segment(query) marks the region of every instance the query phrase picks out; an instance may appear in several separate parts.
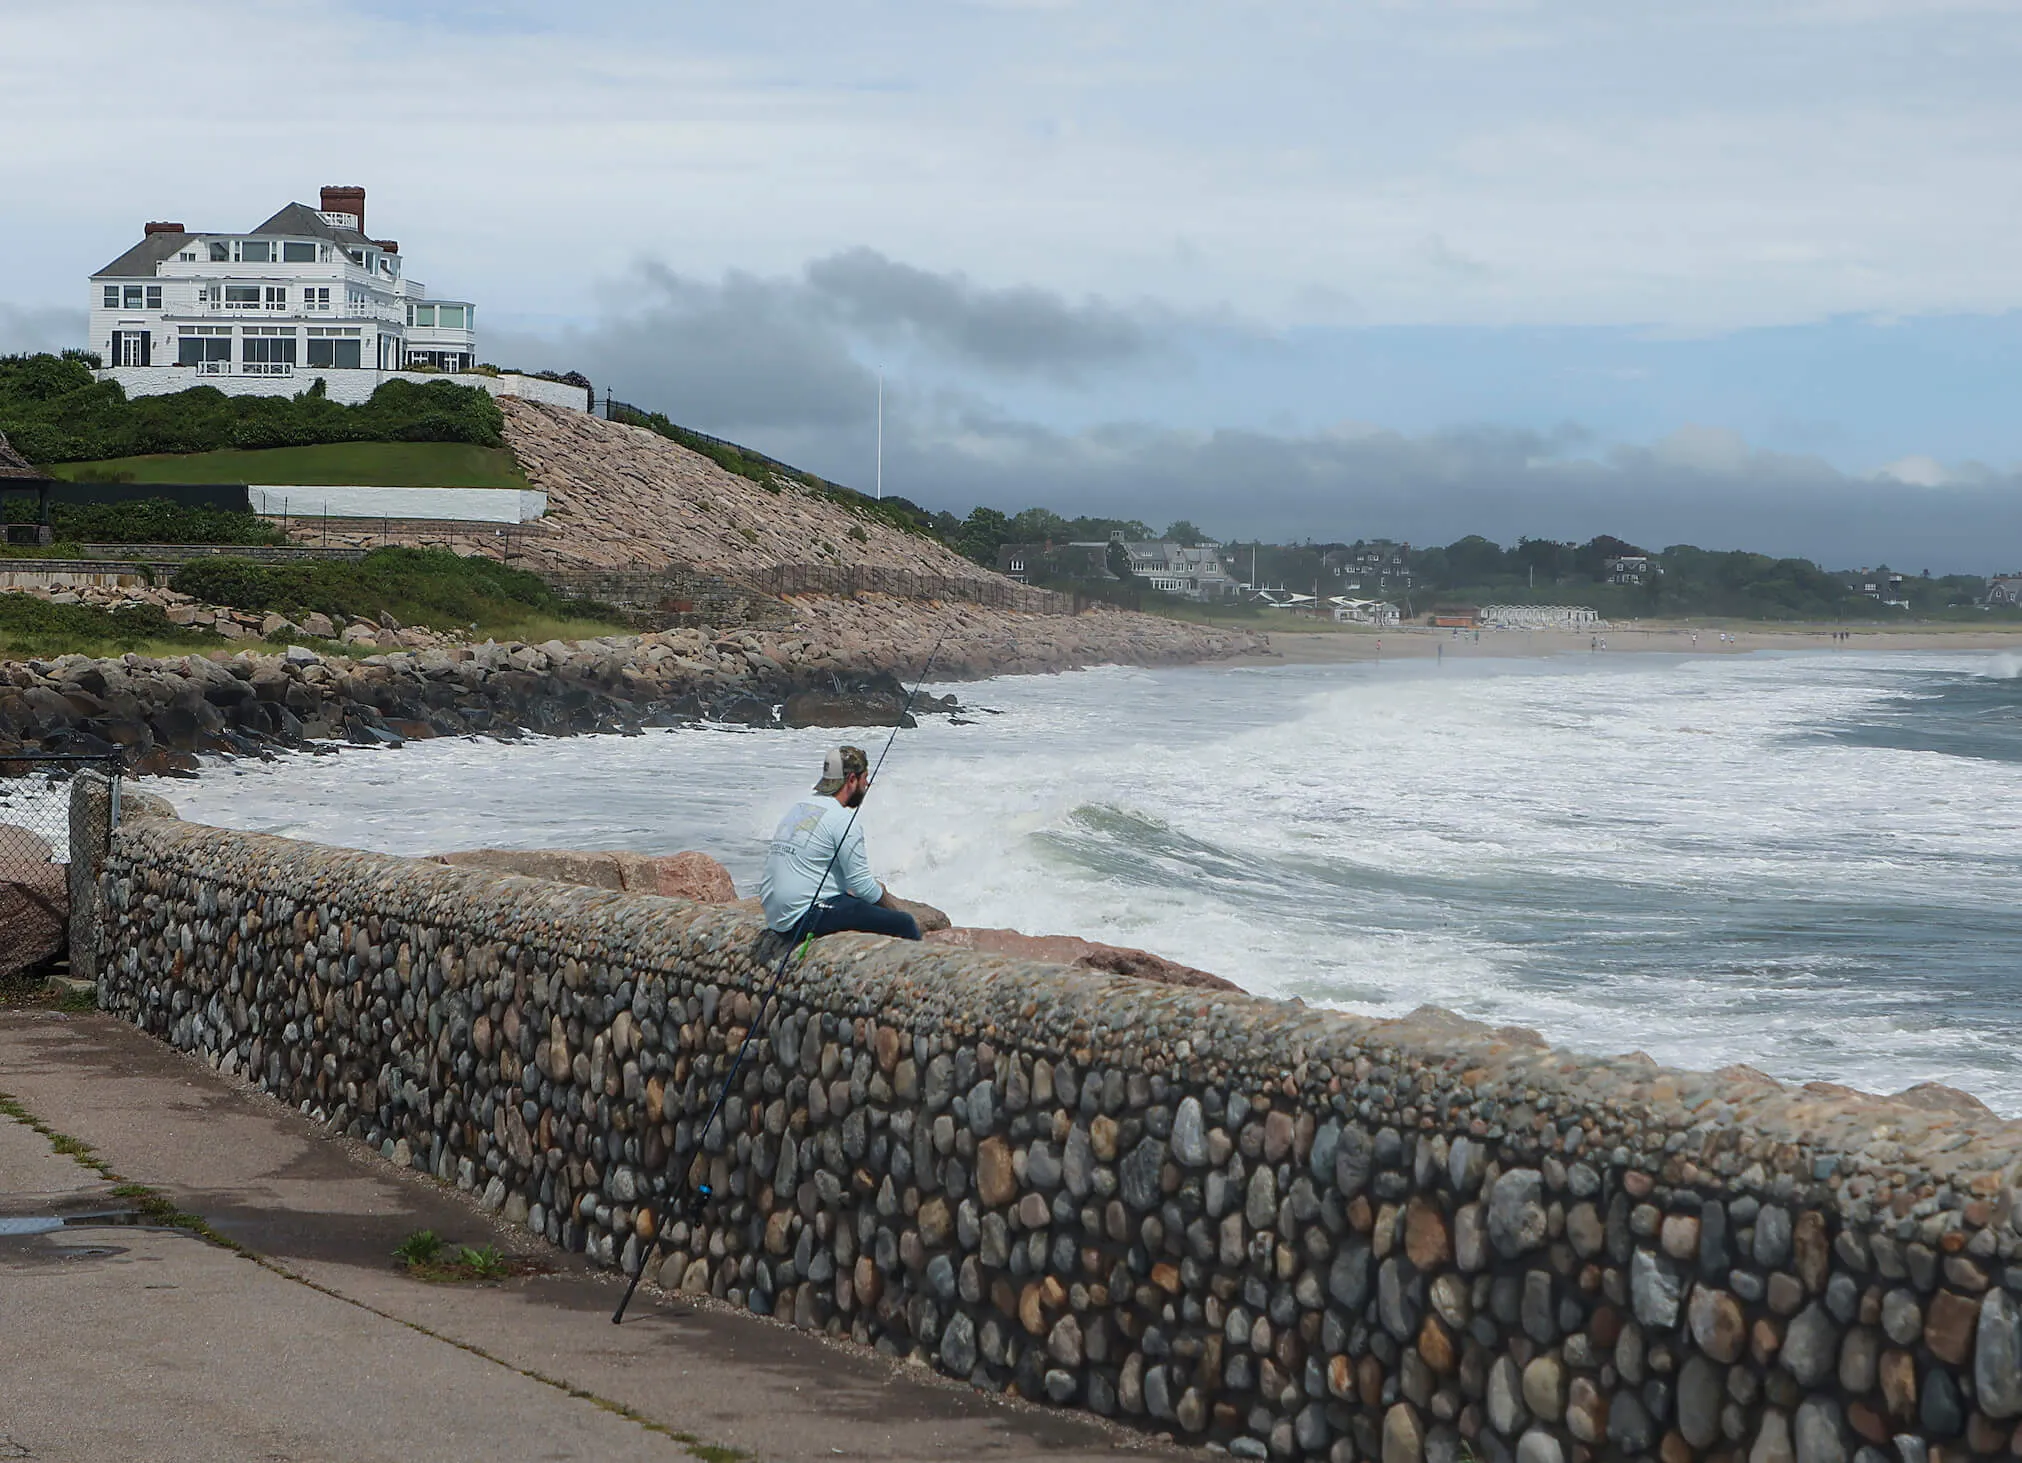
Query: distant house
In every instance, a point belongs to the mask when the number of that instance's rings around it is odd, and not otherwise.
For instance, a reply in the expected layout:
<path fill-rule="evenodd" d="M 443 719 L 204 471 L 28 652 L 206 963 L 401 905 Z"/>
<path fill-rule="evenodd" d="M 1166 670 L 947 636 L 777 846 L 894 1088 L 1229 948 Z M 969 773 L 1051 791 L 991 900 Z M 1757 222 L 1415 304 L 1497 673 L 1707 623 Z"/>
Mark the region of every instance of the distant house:
<path fill-rule="evenodd" d="M 1481 613 L 1477 608 L 1464 606 L 1437 607 L 1432 613 L 1431 622 L 1435 627 L 1445 627 L 1473 629 L 1481 624 Z"/>
<path fill-rule="evenodd" d="M 1648 555 L 1625 555 L 1609 558 L 1604 561 L 1604 568 L 1608 582 L 1623 585 L 1642 585 L 1660 571 Z"/>
<path fill-rule="evenodd" d="M 16 493 L 33 493 L 38 501 L 34 522 L 7 524 L 5 530 L 6 543 L 46 544 L 52 541 L 50 510 L 51 480 L 12 448 L 4 434 L 0 432 L 0 496 L 10 496 Z"/>
<path fill-rule="evenodd" d="M 1332 610 L 1332 617 L 1336 623 L 1364 624 L 1382 628 L 1396 627 L 1400 622 L 1400 612 L 1395 605 L 1384 602 L 1336 595 L 1327 601 Z"/>
<path fill-rule="evenodd" d="M 1007 544 L 999 547 L 996 566 L 1000 572 L 1021 583 L 1031 583 L 1048 579 L 1111 580 L 1115 578 L 1107 563 L 1108 542 L 1075 542 L 1063 544 L 1041 543 Z"/>
<path fill-rule="evenodd" d="M 1124 542 L 1117 536 L 1129 558 L 1131 573 L 1152 588 L 1196 601 L 1215 601 L 1232 597 L 1240 591 L 1235 577 L 1222 557 L 1221 545 L 1211 542 L 1192 547 L 1169 541 Z"/>
<path fill-rule="evenodd" d="M 361 402 L 390 374 L 414 371 L 467 373 L 478 363 L 473 302 L 435 297 L 407 273 L 399 243 L 365 233 L 365 189 L 358 187 L 324 187 L 317 207 L 291 202 L 249 231 L 190 230 L 180 222 L 148 222 L 141 240 L 90 277 L 88 344 L 129 395 L 159 394 L 207 384 L 234 395 L 293 395 L 319 378 L 336 401 Z M 504 395 L 524 395 L 586 411 L 589 394 L 581 387 L 529 377 L 470 374 L 459 380 Z"/>
<path fill-rule="evenodd" d="M 1352 582 L 1348 587 L 1370 589 L 1380 594 L 1392 590 L 1407 592 L 1412 588 L 1413 576 L 1409 566 L 1410 544 L 1379 539 L 1330 550 L 1322 556 L 1322 568 Z"/>
<path fill-rule="evenodd" d="M 1909 603 L 1903 591 L 1904 575 L 1887 569 L 1873 570 L 1863 568 L 1848 581 L 1848 587 L 1857 593 L 1893 608 L 1909 608 Z"/>
<path fill-rule="evenodd" d="M 1989 581 L 1984 603 L 1990 606 L 2005 606 L 2022 605 L 2022 574 L 1996 576 Z"/>

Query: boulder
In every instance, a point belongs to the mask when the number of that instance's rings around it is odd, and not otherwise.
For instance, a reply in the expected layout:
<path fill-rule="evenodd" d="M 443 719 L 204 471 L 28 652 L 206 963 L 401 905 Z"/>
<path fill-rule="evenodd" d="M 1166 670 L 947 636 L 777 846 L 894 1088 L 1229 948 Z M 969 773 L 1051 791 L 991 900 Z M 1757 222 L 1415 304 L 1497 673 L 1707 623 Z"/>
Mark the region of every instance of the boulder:
<path fill-rule="evenodd" d="M 649 859 L 652 881 L 645 891 L 707 904 L 733 904 L 738 897 L 733 880 L 722 864 L 708 855 L 692 850 Z M 626 889 L 633 889 L 628 869 Z"/>
<path fill-rule="evenodd" d="M 905 899 L 891 893 L 888 888 L 887 893 L 897 907 L 914 917 L 923 935 L 947 930 L 952 926 L 949 917 L 940 909 L 922 902 Z"/>
<path fill-rule="evenodd" d="M 846 728 L 876 726 L 916 726 L 914 718 L 904 710 L 904 698 L 883 691 L 847 692 L 802 691 L 788 697 L 783 707 L 783 724 L 790 728 Z"/>
<path fill-rule="evenodd" d="M 12 856 L 0 858 L 0 980 L 9 980 L 38 969 L 63 950 L 67 936 L 69 903 L 66 866 L 47 860 Z M 24 830 L 8 828 L 4 832 L 35 837 Z M 16 846 L 23 846 L 20 840 L 10 840 Z"/>
<path fill-rule="evenodd" d="M 16 825 L 0 823 L 0 861 L 10 864 L 47 864 L 54 861 L 54 849 L 47 839 L 29 829 Z"/>
<path fill-rule="evenodd" d="M 700 852 L 686 851 L 663 857 L 619 850 L 609 851 L 481 849 L 434 855 L 432 860 L 445 864 L 627 892 L 650 893 L 712 904 L 733 904 L 738 897 L 730 874 L 718 861 Z"/>
<path fill-rule="evenodd" d="M 956 927 L 939 930 L 924 937 L 933 943 L 1011 957 L 1074 966 L 1179 986 L 1237 991 L 1241 987 L 1208 972 L 1174 962 L 1142 950 L 1108 945 L 1064 935 L 1030 936 L 1014 930 Z"/>

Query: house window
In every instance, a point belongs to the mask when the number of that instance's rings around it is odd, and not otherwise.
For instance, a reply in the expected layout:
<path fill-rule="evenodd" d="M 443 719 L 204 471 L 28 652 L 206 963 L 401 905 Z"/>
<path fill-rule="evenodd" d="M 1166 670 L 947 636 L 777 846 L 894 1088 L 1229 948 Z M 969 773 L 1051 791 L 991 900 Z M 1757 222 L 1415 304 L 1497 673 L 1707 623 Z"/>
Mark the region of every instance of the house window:
<path fill-rule="evenodd" d="M 103 307 L 109 309 L 118 309 L 120 305 L 120 290 L 118 286 L 103 286 Z"/>
<path fill-rule="evenodd" d="M 316 247 L 313 243 L 299 242 L 283 242 L 282 247 L 282 262 L 315 262 L 317 255 Z"/>
<path fill-rule="evenodd" d="M 310 368 L 323 367 L 343 369 L 355 369 L 361 366 L 361 340 L 355 339 L 310 338 L 306 343 L 306 363 Z"/>
<path fill-rule="evenodd" d="M 410 323 L 417 326 L 433 327 L 436 322 L 436 307 L 429 305 L 416 305 L 411 308 L 411 318 Z"/>
<path fill-rule="evenodd" d="M 179 338 L 178 365 L 202 368 L 213 364 L 230 362 L 231 354 L 231 343 L 225 327 L 216 334 L 202 334 L 186 333 Z"/>
<path fill-rule="evenodd" d="M 228 242 L 213 241 L 208 244 L 209 260 L 212 262 L 230 262 L 230 246 Z"/>
<path fill-rule="evenodd" d="M 139 310 L 144 308 L 144 296 L 143 287 L 136 285 L 124 286 L 124 297 L 123 308 L 129 310 Z"/>
<path fill-rule="evenodd" d="M 145 286 L 146 309 L 159 311 L 162 307 L 162 288 L 158 286 Z"/>
<path fill-rule="evenodd" d="M 291 330 L 285 334 L 255 334 L 249 329 L 241 344 L 241 361 L 247 374 L 291 375 L 297 359 L 297 342 Z"/>
<path fill-rule="evenodd" d="M 460 329 L 464 327 L 464 307 L 457 305 L 443 305 L 439 307 L 439 323 L 442 327 Z"/>
<path fill-rule="evenodd" d="M 241 243 L 240 261 L 246 263 L 265 263 L 272 262 L 272 246 L 268 241 L 246 240 Z"/>
<path fill-rule="evenodd" d="M 330 289 L 326 287 L 304 287 L 302 294 L 303 309 L 313 311 L 328 311 L 330 307 Z"/>
<path fill-rule="evenodd" d="M 286 287 L 270 286 L 265 288 L 265 298 L 266 308 L 270 310 L 283 310 L 286 306 Z"/>
<path fill-rule="evenodd" d="M 229 310 L 246 310 L 259 308 L 261 300 L 261 288 L 257 286 L 225 285 L 224 290 L 224 298 L 225 308 Z"/>

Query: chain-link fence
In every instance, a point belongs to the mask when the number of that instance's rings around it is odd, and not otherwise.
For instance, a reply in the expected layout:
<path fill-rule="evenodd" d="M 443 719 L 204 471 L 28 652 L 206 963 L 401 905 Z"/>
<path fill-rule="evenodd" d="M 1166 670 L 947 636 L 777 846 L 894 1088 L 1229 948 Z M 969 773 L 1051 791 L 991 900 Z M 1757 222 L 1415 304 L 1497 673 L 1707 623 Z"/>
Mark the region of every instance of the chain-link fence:
<path fill-rule="evenodd" d="M 46 968 L 65 951 L 71 891 L 68 867 L 73 857 L 71 791 L 76 776 L 88 770 L 108 780 L 115 806 L 121 762 L 109 757 L 7 754 L 0 757 L 0 980 L 17 980 Z"/>

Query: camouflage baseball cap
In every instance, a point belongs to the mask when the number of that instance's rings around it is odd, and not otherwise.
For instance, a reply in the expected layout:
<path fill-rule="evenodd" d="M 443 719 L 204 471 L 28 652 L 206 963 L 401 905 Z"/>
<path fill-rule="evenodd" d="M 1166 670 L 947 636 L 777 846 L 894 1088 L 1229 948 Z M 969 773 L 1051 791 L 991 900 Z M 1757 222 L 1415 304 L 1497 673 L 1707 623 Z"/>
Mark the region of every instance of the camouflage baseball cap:
<path fill-rule="evenodd" d="M 839 791 L 849 776 L 866 774 L 868 766 L 866 755 L 862 749 L 852 746 L 843 746 L 828 751 L 825 756 L 823 775 L 813 788 L 819 794 L 832 795 Z"/>

